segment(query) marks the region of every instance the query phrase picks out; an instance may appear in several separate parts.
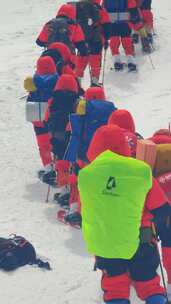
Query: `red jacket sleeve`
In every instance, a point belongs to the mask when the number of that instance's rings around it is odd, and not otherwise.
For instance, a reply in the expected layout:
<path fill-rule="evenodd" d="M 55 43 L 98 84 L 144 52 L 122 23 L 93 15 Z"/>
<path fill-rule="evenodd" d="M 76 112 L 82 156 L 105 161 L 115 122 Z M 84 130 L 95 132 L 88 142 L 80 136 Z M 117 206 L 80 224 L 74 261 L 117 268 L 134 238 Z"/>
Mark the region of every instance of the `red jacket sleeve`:
<path fill-rule="evenodd" d="M 136 8 L 137 7 L 137 3 L 136 0 L 128 0 L 128 9 Z"/>
<path fill-rule="evenodd" d="M 156 179 L 153 178 L 153 184 L 151 189 L 148 194 L 146 198 L 145 204 L 142 216 L 142 220 L 141 225 L 144 227 L 151 227 L 151 222 L 153 218 L 153 213 L 152 215 L 151 211 L 162 206 L 166 204 L 167 200 L 167 199 L 164 193 Z"/>
<path fill-rule="evenodd" d="M 146 198 L 145 204 L 145 208 L 146 208 L 150 211 L 154 209 L 158 208 L 165 204 L 167 202 L 167 198 L 163 191 L 158 182 L 154 177 L 153 180 L 153 184 L 151 189 L 148 194 Z"/>
<path fill-rule="evenodd" d="M 85 40 L 85 37 L 81 27 L 79 24 L 75 24 L 77 25 L 71 25 L 69 26 L 71 34 L 70 38 L 71 38 L 72 43 L 74 43 L 74 44 Z"/>
<path fill-rule="evenodd" d="M 100 22 L 101 24 L 110 23 L 110 19 L 108 14 L 106 10 L 105 9 L 101 7 L 99 11 L 100 18 Z"/>
<path fill-rule="evenodd" d="M 49 25 L 45 24 L 39 35 L 37 39 L 38 40 L 41 42 L 46 44 L 48 41 L 48 26 Z"/>

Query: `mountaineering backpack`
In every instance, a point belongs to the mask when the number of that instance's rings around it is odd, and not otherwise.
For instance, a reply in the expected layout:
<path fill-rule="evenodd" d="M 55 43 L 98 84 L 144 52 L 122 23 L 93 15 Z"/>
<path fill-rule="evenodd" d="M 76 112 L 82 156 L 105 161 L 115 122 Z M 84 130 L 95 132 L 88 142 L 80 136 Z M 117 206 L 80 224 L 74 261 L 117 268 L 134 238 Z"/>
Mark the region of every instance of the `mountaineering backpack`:
<path fill-rule="evenodd" d="M 167 198 L 168 202 L 170 202 L 171 204 L 171 144 L 156 144 L 154 143 L 150 140 L 138 140 L 137 145 L 136 158 L 142 160 L 150 165 L 153 171 L 153 176 L 156 178 L 164 192 Z"/>
<path fill-rule="evenodd" d="M 111 23 L 121 23 L 126 21 L 126 22 L 130 20 L 130 14 L 128 10 L 128 1 L 126 0 L 104 0 L 103 4 L 105 9 L 106 9 L 109 14 L 109 16 Z M 136 18 L 137 20 L 137 15 Z M 133 16 L 132 17 L 133 19 Z"/>
<path fill-rule="evenodd" d="M 136 158 L 140 160 L 142 160 L 150 165 L 153 171 L 153 175 L 156 177 L 166 173 L 171 172 L 171 144 L 155 144 L 153 141 L 149 140 L 138 140 L 137 145 Z"/>
<path fill-rule="evenodd" d="M 137 141 L 136 154 L 136 158 L 145 162 L 149 164 L 152 169 L 154 168 L 154 165 L 156 160 L 156 156 L 157 152 L 156 145 L 153 141 L 146 139 L 141 139 Z"/>
<path fill-rule="evenodd" d="M 156 178 L 164 192 L 167 198 L 167 200 L 170 204 L 171 202 L 171 144 L 158 144 L 157 147 L 157 152 L 156 159 L 153 172 Z"/>
<path fill-rule="evenodd" d="M 6 271 L 11 271 L 16 269 L 27 264 L 31 264 L 29 265 L 35 264 L 39 266 L 37 267 L 44 268 L 50 270 L 50 265 L 48 262 L 44 262 L 36 257 L 36 253 L 35 249 L 31 243 L 27 241 L 24 237 L 15 235 L 13 235 L 13 236 L 7 239 L 8 238 L 1 238 L 0 236 L 0 269 L 2 269 Z"/>
<path fill-rule="evenodd" d="M 48 44 L 50 44 L 54 42 L 61 42 L 65 44 L 70 48 L 71 52 L 74 52 L 74 47 L 71 41 L 70 40 L 70 35 L 69 24 L 74 24 L 74 21 L 67 20 L 67 18 L 58 16 L 59 17 L 54 18 L 47 23 L 48 29 Z"/>
<path fill-rule="evenodd" d="M 77 158 L 82 159 L 80 160 L 86 161 L 86 153 L 88 149 L 91 140 L 96 130 L 101 126 L 107 124 L 108 119 L 111 113 L 116 110 L 116 108 L 113 103 L 109 101 L 95 100 L 90 100 L 92 101 L 85 102 L 85 108 L 84 110 L 85 114 L 83 115 L 75 114 L 71 114 L 70 119 L 72 133 L 70 141 L 66 154 L 66 159 L 72 162 L 75 162 Z"/>
<path fill-rule="evenodd" d="M 75 107 L 77 99 L 77 95 L 75 92 L 69 91 L 60 90 L 54 92 L 51 104 L 49 108 L 49 128 L 52 134 L 56 133 L 57 132 L 63 132 L 66 130 L 66 126 L 69 121 L 69 115 L 74 112 Z"/>
<path fill-rule="evenodd" d="M 144 0 L 139 2 L 142 4 L 140 4 L 140 8 L 144 10 L 151 10 L 152 2 L 152 0 Z"/>
<path fill-rule="evenodd" d="M 54 49 L 48 49 L 44 51 L 43 52 L 41 55 L 41 57 L 48 56 L 50 56 L 54 61 L 59 75 L 63 74 L 62 73 L 62 70 L 66 63 L 65 62 L 58 50 Z"/>
<path fill-rule="evenodd" d="M 69 115 L 74 112 L 76 102 L 78 97 L 76 93 L 71 91 L 59 90 L 60 91 L 55 91 L 53 94 L 52 102 L 49 108 L 49 118 L 48 123 L 49 129 L 52 135 L 51 144 L 52 142 L 53 149 L 53 153 L 58 156 L 59 159 L 63 159 L 68 142 L 70 138 L 70 131 L 66 129 L 69 122 Z"/>
<path fill-rule="evenodd" d="M 171 144 L 158 144 L 157 147 L 157 151 L 155 163 L 153 171 L 155 176 L 159 176 L 160 175 L 171 171 Z"/>
<path fill-rule="evenodd" d="M 109 12 L 113 13 L 117 13 L 124 12 L 127 10 L 128 6 L 127 2 L 129 1 L 125 0 L 104 0 L 103 3 L 104 8 Z"/>
<path fill-rule="evenodd" d="M 92 3 L 88 1 L 81 1 L 76 3 L 76 15 L 77 21 L 80 25 L 84 33 L 86 42 L 87 41 L 92 40 L 98 42 L 96 41 L 101 41 L 101 28 L 99 23 L 100 19 L 99 8 L 97 4 Z"/>
<path fill-rule="evenodd" d="M 98 256 L 106 258 L 129 259 L 133 257 L 139 245 L 139 230 L 141 223 L 142 213 L 146 196 L 152 186 L 152 175 L 151 168 L 145 163 L 136 159 L 119 155 L 108 150 L 98 155 L 94 161 L 79 171 L 78 182 L 78 187 L 80 195 L 82 219 L 82 228 L 83 234 L 89 253 Z"/>

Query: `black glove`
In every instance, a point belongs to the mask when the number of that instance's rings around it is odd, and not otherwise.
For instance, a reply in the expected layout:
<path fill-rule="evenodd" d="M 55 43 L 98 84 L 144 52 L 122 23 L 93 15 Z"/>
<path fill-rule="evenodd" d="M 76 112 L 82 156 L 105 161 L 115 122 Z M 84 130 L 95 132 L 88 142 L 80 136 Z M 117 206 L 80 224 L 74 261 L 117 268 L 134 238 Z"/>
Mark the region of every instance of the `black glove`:
<path fill-rule="evenodd" d="M 140 235 L 139 239 L 140 237 L 140 242 L 143 243 L 151 243 L 153 239 L 153 233 L 151 227 L 143 227 L 141 228 L 140 229 Z"/>
<path fill-rule="evenodd" d="M 105 40 L 104 45 L 104 49 L 107 50 L 109 46 L 108 40 Z"/>

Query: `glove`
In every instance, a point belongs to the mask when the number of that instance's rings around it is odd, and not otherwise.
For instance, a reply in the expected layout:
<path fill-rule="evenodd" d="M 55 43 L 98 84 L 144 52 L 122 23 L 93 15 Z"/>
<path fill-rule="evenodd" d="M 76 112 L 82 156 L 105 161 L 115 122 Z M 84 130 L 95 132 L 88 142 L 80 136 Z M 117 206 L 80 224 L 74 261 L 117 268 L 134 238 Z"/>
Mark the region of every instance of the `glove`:
<path fill-rule="evenodd" d="M 151 242 L 153 238 L 153 233 L 151 227 L 144 227 L 140 228 L 140 235 L 139 239 L 140 237 L 140 242 L 143 243 L 151 243 Z"/>
<path fill-rule="evenodd" d="M 76 113 L 79 115 L 85 115 L 86 113 L 86 101 L 84 99 L 80 99 L 76 109 Z"/>
<path fill-rule="evenodd" d="M 33 77 L 29 76 L 25 78 L 24 83 L 24 87 L 27 92 L 35 92 L 37 90 L 35 84 L 34 86 Z"/>
<path fill-rule="evenodd" d="M 105 40 L 104 45 L 104 49 L 107 50 L 109 46 L 108 40 Z"/>
<path fill-rule="evenodd" d="M 147 37 L 147 32 L 145 28 L 146 27 L 143 27 L 139 29 L 138 32 L 141 38 L 143 38 Z"/>

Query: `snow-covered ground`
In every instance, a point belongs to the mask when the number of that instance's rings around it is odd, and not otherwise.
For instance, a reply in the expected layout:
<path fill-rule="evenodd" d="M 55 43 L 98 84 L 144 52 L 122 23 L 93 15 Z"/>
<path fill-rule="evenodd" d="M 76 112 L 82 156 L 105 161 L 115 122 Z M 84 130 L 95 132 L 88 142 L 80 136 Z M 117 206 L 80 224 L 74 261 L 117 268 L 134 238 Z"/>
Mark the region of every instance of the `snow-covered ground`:
<path fill-rule="evenodd" d="M 53 16 L 62 1 L 42 0 L 37 1 L 33 0 L 1 1 L 0 18 L 1 22 L 0 31 L 0 46 L 1 50 L 0 65 L 0 165 L 1 172 L 0 189 L 0 236 L 7 236 L 11 233 L 16 233 L 24 236 L 32 242 L 40 255 L 48 258 L 53 268 L 50 272 L 28 266 L 21 268 L 11 274 L 0 272 L 0 303 L 7 304 L 82 304 L 101 303 L 100 280 L 100 273 L 92 271 L 93 259 L 88 256 L 82 239 L 81 232 L 70 228 L 57 222 L 55 218 L 57 207 L 52 201 L 53 192 L 50 196 L 50 203 L 46 204 L 45 200 L 47 191 L 47 186 L 39 182 L 36 176 L 36 172 L 41 166 L 31 125 L 25 122 L 25 108 L 24 101 L 19 98 L 25 94 L 23 87 L 23 80 L 25 76 L 33 73 L 35 62 L 41 50 L 34 43 L 38 33 L 43 23 Z M 157 35 L 155 39 L 156 50 L 151 56 L 155 69 L 152 67 L 149 56 L 143 56 L 138 49 L 137 61 L 139 65 L 139 72 L 135 74 L 124 72 L 119 74 L 110 70 L 111 62 L 109 52 L 105 80 L 105 84 L 108 98 L 113 100 L 119 108 L 128 108 L 134 115 L 138 131 L 147 136 L 160 127 L 167 127 L 171 117 L 170 101 L 171 97 L 171 51 L 171 7 L 170 0 L 161 1 L 153 0 L 155 15 L 155 31 Z M 132 299 L 133 304 L 141 303 L 133 292 Z M 88 77 L 85 82 L 88 87 Z"/>

